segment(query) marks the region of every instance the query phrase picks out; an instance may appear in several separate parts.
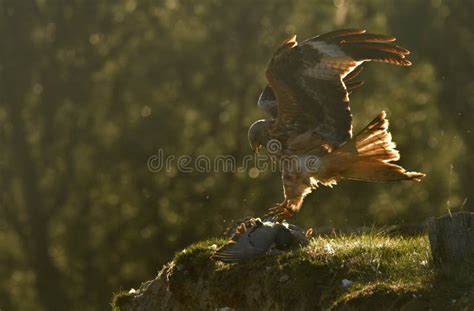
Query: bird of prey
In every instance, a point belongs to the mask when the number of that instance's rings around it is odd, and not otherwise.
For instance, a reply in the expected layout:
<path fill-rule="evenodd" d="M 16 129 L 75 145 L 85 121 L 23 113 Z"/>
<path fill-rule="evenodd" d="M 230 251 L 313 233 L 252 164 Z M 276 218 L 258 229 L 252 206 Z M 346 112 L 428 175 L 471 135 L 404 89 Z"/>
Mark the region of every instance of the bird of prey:
<path fill-rule="evenodd" d="M 374 61 L 410 67 L 411 63 L 406 57 L 409 53 L 408 49 L 392 44 L 396 39 L 392 36 L 366 33 L 366 29 L 345 29 L 322 34 L 297 44 L 295 35 L 288 38 L 273 55 L 268 64 L 265 72 L 268 83 L 260 96 L 258 104 L 271 118 L 254 122 L 249 128 L 248 137 L 252 149 L 256 152 L 264 147 L 278 165 L 282 173 L 284 201 L 269 210 L 271 215 L 278 215 L 280 219 L 286 219 L 293 216 L 300 208 L 305 196 L 320 184 L 331 186 L 343 178 L 370 181 L 418 180 L 425 175 L 417 172 L 408 172 L 402 167 L 391 162 L 399 159 L 399 153 L 388 130 L 388 121 L 383 111 L 361 131 L 352 137 L 352 117 L 349 106 L 349 95 L 353 90 L 362 85 L 363 81 L 353 80 L 361 71 L 363 62 Z"/>
<path fill-rule="evenodd" d="M 279 223 L 271 219 L 260 220 L 259 218 L 252 218 L 240 224 L 232 235 L 231 240 L 217 251 L 211 258 L 224 262 L 233 263 L 256 256 L 264 254 L 273 247 L 277 250 L 283 251 L 299 245 L 303 246 L 308 244 L 308 239 L 313 231 L 310 229 L 303 233 L 300 228 L 286 222 Z"/>

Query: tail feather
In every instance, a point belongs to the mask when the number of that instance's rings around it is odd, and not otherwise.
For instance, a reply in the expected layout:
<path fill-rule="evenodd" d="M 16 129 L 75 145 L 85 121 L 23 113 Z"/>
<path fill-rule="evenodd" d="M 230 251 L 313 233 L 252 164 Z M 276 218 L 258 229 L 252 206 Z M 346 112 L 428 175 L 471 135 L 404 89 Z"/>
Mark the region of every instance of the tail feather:
<path fill-rule="evenodd" d="M 340 174 L 344 178 L 361 180 L 380 181 L 403 180 L 415 180 L 419 181 L 426 174 L 406 171 L 403 167 L 389 162 L 396 161 L 400 158 L 399 152 L 396 148 L 396 144 L 392 141 L 392 137 L 388 130 L 388 123 L 385 112 L 382 112 L 350 141 L 333 152 L 335 162 L 341 162 L 341 156 L 348 165 L 342 166 Z"/>
<path fill-rule="evenodd" d="M 426 174 L 415 172 L 408 172 L 402 167 L 398 165 L 390 163 L 386 163 L 379 161 L 373 160 L 375 161 L 358 161 L 354 163 L 348 171 L 346 171 L 343 177 L 348 179 L 370 181 L 387 181 L 410 180 L 420 181 Z"/>

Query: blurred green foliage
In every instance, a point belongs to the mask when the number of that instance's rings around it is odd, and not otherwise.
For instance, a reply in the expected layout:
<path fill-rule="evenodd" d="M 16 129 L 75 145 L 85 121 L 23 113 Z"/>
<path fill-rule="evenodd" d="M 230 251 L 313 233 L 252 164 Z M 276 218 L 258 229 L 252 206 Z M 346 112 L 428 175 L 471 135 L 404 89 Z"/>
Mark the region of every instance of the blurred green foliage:
<path fill-rule="evenodd" d="M 473 2 L 468 0 L 332 1 L 168 0 L 164 1 L 108 0 L 0 0 L 0 202 L 0 308 L 7 310 L 106 310 L 113 291 L 132 287 L 149 278 L 179 249 L 197 240 L 220 234 L 229 220 L 262 213 L 281 198 L 281 185 L 278 173 L 262 172 L 256 174 L 219 172 L 187 174 L 174 170 L 153 173 L 147 167 L 147 159 L 161 148 L 168 154 L 215 155 L 226 154 L 240 159 L 251 152 L 246 138 L 249 124 L 264 115 L 256 106 L 256 100 L 265 82 L 263 73 L 267 60 L 281 41 L 289 34 L 296 33 L 302 39 L 338 28 L 365 27 L 372 31 L 398 36 L 399 44 L 412 50 L 413 66 L 408 69 L 370 63 L 363 74 L 367 85 L 350 96 L 357 131 L 382 110 L 388 110 L 394 140 L 398 143 L 404 167 L 429 174 L 421 183 L 368 183 L 343 181 L 335 189 L 321 188 L 309 196 L 295 221 L 303 226 L 354 227 L 364 225 L 424 221 L 427 217 L 458 209 L 473 210 L 474 146 L 473 132 L 474 96 L 473 65 L 474 61 Z"/>

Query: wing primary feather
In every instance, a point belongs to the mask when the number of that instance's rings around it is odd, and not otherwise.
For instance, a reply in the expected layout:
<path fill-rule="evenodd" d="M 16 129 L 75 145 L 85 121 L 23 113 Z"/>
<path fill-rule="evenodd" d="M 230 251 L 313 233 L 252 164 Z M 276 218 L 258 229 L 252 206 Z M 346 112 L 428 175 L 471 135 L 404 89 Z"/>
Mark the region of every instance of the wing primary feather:
<path fill-rule="evenodd" d="M 390 53 L 397 54 L 403 57 L 404 57 L 410 53 L 407 49 L 394 45 L 385 43 L 375 42 L 365 42 L 361 43 L 358 42 L 354 43 L 344 43 L 342 44 L 343 50 L 347 45 L 348 47 L 352 46 L 356 46 L 362 48 L 373 49 L 383 51 Z"/>
<path fill-rule="evenodd" d="M 346 84 L 347 87 L 347 82 L 353 79 L 359 75 L 363 70 L 363 66 L 361 65 L 359 65 L 348 74 L 345 76 L 343 80 Z"/>
<path fill-rule="evenodd" d="M 339 37 L 345 36 L 358 34 L 362 34 L 366 32 L 366 29 L 340 29 L 342 30 L 338 30 L 319 35 L 307 41 L 312 40 L 314 39 L 326 41 L 332 40 Z"/>
<path fill-rule="evenodd" d="M 391 42 L 396 41 L 396 38 L 392 36 L 388 35 L 374 34 L 363 33 L 361 34 L 351 34 L 335 38 L 331 41 L 336 41 L 340 43 L 347 42 L 347 43 L 354 42 Z"/>
<path fill-rule="evenodd" d="M 235 262 L 241 260 L 245 254 L 243 250 L 241 249 L 234 249 L 224 246 L 213 255 L 212 258 L 218 260 L 225 262 Z"/>
<path fill-rule="evenodd" d="M 410 60 L 405 59 L 405 54 L 397 53 L 395 49 L 390 50 L 385 47 L 377 46 L 373 42 L 370 46 L 366 45 L 356 44 L 351 45 L 343 46 L 343 50 L 356 60 L 363 61 L 377 61 L 399 65 L 406 66 L 410 66 L 411 64 Z"/>
<path fill-rule="evenodd" d="M 359 80 L 361 81 L 352 81 L 345 83 L 347 91 L 349 94 L 350 95 L 356 89 L 364 85 L 364 80 Z"/>

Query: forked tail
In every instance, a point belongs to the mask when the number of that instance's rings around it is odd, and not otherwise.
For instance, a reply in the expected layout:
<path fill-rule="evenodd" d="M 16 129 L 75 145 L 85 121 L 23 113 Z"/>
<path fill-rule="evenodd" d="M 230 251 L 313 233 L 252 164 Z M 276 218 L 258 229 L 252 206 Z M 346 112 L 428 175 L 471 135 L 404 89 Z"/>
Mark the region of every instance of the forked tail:
<path fill-rule="evenodd" d="M 386 114 L 383 110 L 379 115 L 351 140 L 332 153 L 333 159 L 340 163 L 342 161 L 348 164 L 340 166 L 340 173 L 341 177 L 349 179 L 372 181 L 420 180 L 425 174 L 417 172 L 412 172 L 406 171 L 403 167 L 388 162 L 399 160 L 400 156 L 395 144 L 392 140 L 392 136 L 388 131 L 389 122 L 386 118 Z"/>

